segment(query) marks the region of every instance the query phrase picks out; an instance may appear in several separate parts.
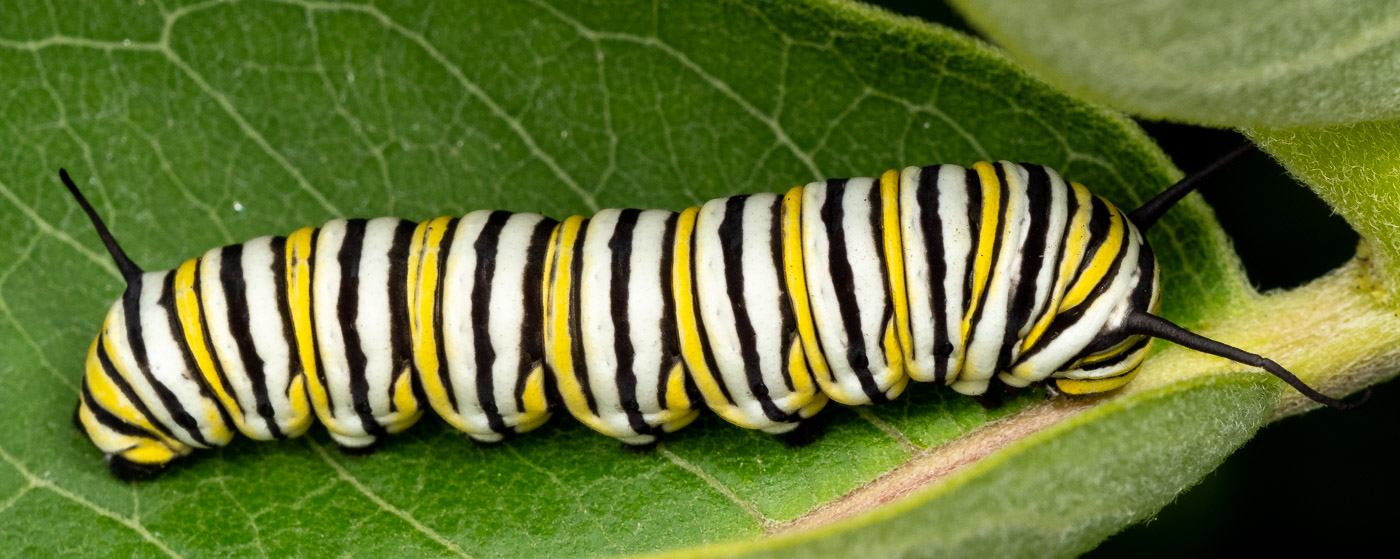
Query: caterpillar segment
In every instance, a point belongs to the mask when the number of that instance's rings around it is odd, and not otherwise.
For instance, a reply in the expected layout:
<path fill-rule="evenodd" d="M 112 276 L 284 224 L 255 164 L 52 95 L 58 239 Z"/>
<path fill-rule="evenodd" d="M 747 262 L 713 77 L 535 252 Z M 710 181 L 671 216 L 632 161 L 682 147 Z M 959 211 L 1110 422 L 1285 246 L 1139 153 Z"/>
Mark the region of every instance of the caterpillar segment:
<path fill-rule="evenodd" d="M 557 221 L 536 214 L 481 210 L 460 218 L 438 218 L 418 225 L 410 251 L 408 285 L 411 330 L 417 371 L 431 408 L 447 422 L 479 442 L 491 442 L 541 426 L 550 415 L 543 340 L 545 259 Z"/>
<path fill-rule="evenodd" d="M 795 226 L 784 222 L 784 202 L 781 196 L 766 193 L 731 197 L 710 201 L 697 210 L 686 212 L 694 216 L 693 234 L 676 240 L 693 248 L 687 292 L 689 320 L 682 323 L 682 329 L 693 339 L 702 358 L 686 361 L 707 405 L 724 419 L 742 427 L 780 434 L 794 430 L 803 419 L 813 416 L 828 400 L 813 378 L 799 337 L 791 295 L 785 279 L 784 239 L 800 234 Z"/>
<path fill-rule="evenodd" d="M 565 221 L 555 241 L 550 268 L 546 362 L 555 373 L 558 389 L 570 414 L 596 430 L 630 445 L 645 445 L 655 441 L 657 435 L 684 427 L 698 416 L 699 399 L 687 377 L 680 353 L 675 304 L 671 291 L 677 213 L 661 210 L 612 209 L 602 211 L 590 219 L 575 217 Z"/>
<path fill-rule="evenodd" d="M 358 451 L 412 425 L 427 407 L 475 440 L 489 443 L 539 427 L 558 409 L 628 445 L 644 445 L 693 421 L 704 407 L 740 427 L 780 434 L 791 432 L 832 400 L 847 405 L 876 404 L 900 396 L 910 380 L 943 384 L 963 394 L 982 395 L 999 382 L 1018 387 L 1046 381 L 1065 394 L 1091 394 L 1119 388 L 1137 373 L 1154 336 L 1265 368 L 1320 402 L 1349 407 L 1312 390 L 1272 361 L 1200 337 L 1155 316 L 1160 293 L 1156 260 L 1135 223 L 1150 223 L 1184 193 L 1179 186 L 1130 215 L 1043 166 L 1002 162 L 892 169 L 879 177 L 816 181 L 784 193 L 731 196 L 680 211 L 613 209 L 557 221 L 535 214 L 485 210 L 415 223 L 393 218 L 336 220 L 319 227 L 215 249 L 166 272 L 142 272 L 123 252 L 65 172 L 60 175 L 94 224 L 128 284 L 89 351 L 75 423 L 106 456 L 113 474 L 128 480 L 149 477 L 194 449 L 225 445 L 236 431 L 255 439 L 298 437 L 318 418 L 341 448 Z"/>

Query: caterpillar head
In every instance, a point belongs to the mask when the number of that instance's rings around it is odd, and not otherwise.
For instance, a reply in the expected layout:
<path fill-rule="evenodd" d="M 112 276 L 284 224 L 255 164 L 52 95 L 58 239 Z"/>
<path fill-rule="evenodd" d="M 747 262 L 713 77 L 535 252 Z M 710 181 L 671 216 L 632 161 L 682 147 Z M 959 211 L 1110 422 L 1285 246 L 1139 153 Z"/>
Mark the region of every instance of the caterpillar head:
<path fill-rule="evenodd" d="M 1118 299 L 1089 344 L 1049 378 L 1055 389 L 1066 394 L 1085 395 L 1114 390 L 1128 383 L 1136 376 L 1151 347 L 1152 337 L 1131 332 L 1126 327 L 1128 317 L 1141 313 L 1156 313 L 1160 302 L 1160 288 L 1158 268 L 1154 255 L 1134 226 L 1129 222 L 1131 236 L 1138 245 L 1139 257 L 1134 265 L 1124 265 L 1119 273 L 1127 275 L 1130 287 L 1126 290 L 1127 296 Z"/>
<path fill-rule="evenodd" d="M 1173 205 L 1197 187 L 1203 179 L 1241 156 L 1254 150 L 1255 146 L 1247 144 L 1175 184 L 1137 209 L 1126 214 L 1126 224 L 1136 242 L 1142 245 L 1132 293 L 1121 300 L 1093 338 L 1065 367 L 1051 375 L 1051 382 L 1062 392 L 1073 394 L 1091 394 L 1119 388 L 1134 376 L 1145 358 L 1151 338 L 1160 338 L 1194 350 L 1226 358 L 1244 365 L 1261 368 L 1279 378 L 1310 399 L 1333 408 L 1350 409 L 1363 405 L 1370 395 L 1370 388 L 1355 402 L 1346 403 L 1318 392 L 1274 361 L 1192 332 L 1156 315 L 1159 292 L 1155 261 L 1142 235 Z"/>
<path fill-rule="evenodd" d="M 113 475 L 124 480 L 146 479 L 160 473 L 172 461 L 191 452 L 193 448 L 226 443 L 231 436 L 226 417 L 208 398 L 175 334 L 174 272 L 145 272 L 127 257 L 96 213 L 65 171 L 60 170 L 60 177 L 92 221 L 128 286 L 124 293 L 109 309 L 101 331 L 88 349 L 79 403 L 74 416 L 74 425 L 102 451 Z"/>
<path fill-rule="evenodd" d="M 136 394 L 131 382 L 123 373 L 131 362 L 130 351 L 120 340 L 126 336 L 110 329 L 114 315 L 120 314 L 122 302 L 118 301 L 109 313 L 102 332 L 91 345 L 87 356 L 79 403 L 74 416 L 75 426 L 101 450 L 112 474 L 122 480 L 138 480 L 150 478 L 164 470 L 169 463 L 192 450 L 190 446 L 172 436 L 172 429 L 151 418 L 150 411 Z"/>
<path fill-rule="evenodd" d="M 1127 215 L 1106 200 L 1089 194 L 1083 185 L 1069 183 L 1078 201 L 1073 230 L 1059 250 L 1061 270 L 1049 298 L 1049 310 L 1033 323 L 1034 327 L 1022 332 L 1023 349 L 1000 378 L 1008 385 L 1023 386 L 1043 380 L 1054 389 L 1067 394 L 1084 395 L 1111 391 L 1128 383 L 1137 373 L 1151 346 L 1151 338 L 1126 329 L 1128 316 L 1156 311 L 1161 297 L 1157 261 L 1141 233 Z"/>

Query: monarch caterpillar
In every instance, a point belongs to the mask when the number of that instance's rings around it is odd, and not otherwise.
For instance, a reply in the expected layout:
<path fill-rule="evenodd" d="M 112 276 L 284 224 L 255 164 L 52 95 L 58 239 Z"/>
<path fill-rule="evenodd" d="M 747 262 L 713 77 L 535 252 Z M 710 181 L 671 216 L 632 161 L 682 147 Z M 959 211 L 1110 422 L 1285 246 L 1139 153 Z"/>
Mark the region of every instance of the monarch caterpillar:
<path fill-rule="evenodd" d="M 1017 387 L 1043 382 L 1058 392 L 1075 395 L 1116 390 L 1135 376 L 1154 337 L 1265 369 L 1317 402 L 1339 408 L 1353 407 L 1317 392 L 1271 360 L 1204 338 L 1152 314 L 1159 301 L 1157 263 L 1142 234 L 1208 173 L 1248 150 L 1248 146 L 1173 186 L 1137 210 L 1125 212 L 1044 166 L 1005 162 L 911 167 L 873 177 L 818 181 L 778 194 L 733 195 L 681 211 L 614 209 L 558 221 L 534 214 L 485 210 L 417 223 L 392 218 L 337 220 L 290 234 L 216 248 L 169 271 L 145 272 L 129 259 L 65 171 L 59 176 L 91 220 L 128 285 L 89 350 L 74 424 L 103 452 L 112 474 L 121 479 L 147 479 L 193 449 L 225 445 L 236 431 L 255 439 L 295 438 L 319 419 L 342 449 L 356 452 L 412 425 L 428 407 L 474 440 L 489 442 L 539 427 L 559 406 L 590 427 L 630 445 L 645 445 L 689 423 L 706 407 L 739 427 L 790 434 L 831 400 L 853 406 L 893 400 L 911 380 L 947 384 L 960 393 L 985 397 L 995 382 Z"/>

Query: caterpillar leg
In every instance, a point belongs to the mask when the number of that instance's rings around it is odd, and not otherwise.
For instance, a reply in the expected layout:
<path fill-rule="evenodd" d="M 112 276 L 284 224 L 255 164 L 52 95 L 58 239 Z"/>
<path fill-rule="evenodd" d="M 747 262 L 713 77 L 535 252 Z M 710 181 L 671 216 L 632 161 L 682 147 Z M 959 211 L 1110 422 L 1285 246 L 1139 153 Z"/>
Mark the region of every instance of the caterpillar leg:
<path fill-rule="evenodd" d="M 336 447 L 342 454 L 349 456 L 368 456 L 377 452 L 382 440 L 376 440 L 367 445 L 361 446 L 349 446 L 342 444 L 337 444 Z"/>
<path fill-rule="evenodd" d="M 826 421 L 816 417 L 810 417 L 799 422 L 795 428 L 785 433 L 780 434 L 775 437 L 786 446 L 790 448 L 799 448 L 807 446 L 815 442 L 824 436 L 826 431 Z"/>
<path fill-rule="evenodd" d="M 973 396 L 974 400 L 986 410 L 992 410 L 999 409 L 1003 404 L 1003 398 L 1001 392 L 990 387 L 987 392 Z"/>
<path fill-rule="evenodd" d="M 649 442 L 638 444 L 632 444 L 624 441 L 620 442 L 620 448 L 627 452 L 640 453 L 648 453 L 656 450 L 660 443 L 660 437 L 653 437 L 651 441 Z"/>

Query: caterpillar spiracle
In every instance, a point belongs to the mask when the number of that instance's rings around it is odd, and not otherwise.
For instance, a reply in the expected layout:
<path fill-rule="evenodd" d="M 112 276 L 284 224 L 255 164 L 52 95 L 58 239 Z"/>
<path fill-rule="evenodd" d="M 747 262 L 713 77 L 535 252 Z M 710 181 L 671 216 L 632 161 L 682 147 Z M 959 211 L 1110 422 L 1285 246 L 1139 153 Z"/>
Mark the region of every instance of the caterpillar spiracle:
<path fill-rule="evenodd" d="M 472 438 L 485 443 L 537 428 L 560 406 L 590 428 L 630 445 L 644 445 L 689 423 L 706 407 L 737 426 L 779 434 L 793 432 L 831 400 L 848 405 L 874 404 L 897 398 L 910 381 L 942 383 L 965 395 L 985 395 L 997 382 L 1016 387 L 1045 382 L 1055 392 L 1079 396 L 1117 389 L 1133 379 L 1155 337 L 1266 369 L 1320 403 L 1350 407 L 1315 391 L 1274 362 L 1189 332 L 1155 315 L 1160 295 L 1157 263 L 1142 234 L 1205 174 L 1190 176 L 1134 212 L 1125 212 L 1044 166 L 1004 162 L 891 169 L 878 177 L 818 181 L 778 194 L 733 195 L 681 211 L 617 209 L 557 221 L 537 214 L 485 210 L 418 223 L 393 218 L 345 219 L 211 250 L 168 271 L 144 272 L 128 258 L 65 171 L 59 176 L 90 218 L 127 283 L 88 352 L 75 424 L 101 451 L 118 479 L 147 479 L 195 449 L 226 445 L 236 432 L 258 440 L 297 437 L 319 419 L 343 450 L 362 450 L 410 426 L 429 408 Z"/>

